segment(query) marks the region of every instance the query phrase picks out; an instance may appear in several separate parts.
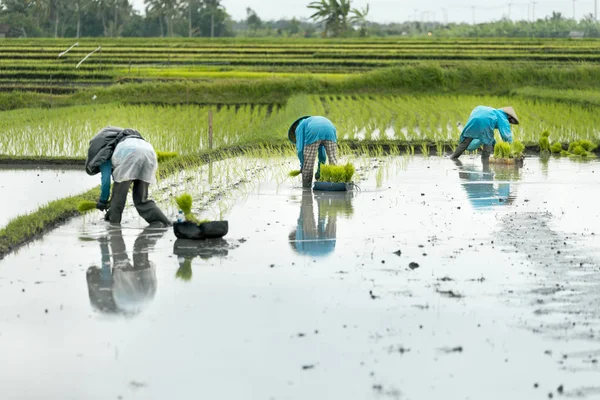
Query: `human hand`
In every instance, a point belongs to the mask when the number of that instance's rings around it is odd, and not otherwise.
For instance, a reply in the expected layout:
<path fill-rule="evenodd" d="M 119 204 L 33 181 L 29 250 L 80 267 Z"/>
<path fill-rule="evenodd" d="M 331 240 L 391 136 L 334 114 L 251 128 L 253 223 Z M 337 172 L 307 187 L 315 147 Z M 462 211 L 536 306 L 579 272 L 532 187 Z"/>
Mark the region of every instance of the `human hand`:
<path fill-rule="evenodd" d="M 101 200 L 96 203 L 96 208 L 101 211 L 103 211 L 107 210 L 109 206 L 108 203 L 109 202 L 101 201 Z"/>

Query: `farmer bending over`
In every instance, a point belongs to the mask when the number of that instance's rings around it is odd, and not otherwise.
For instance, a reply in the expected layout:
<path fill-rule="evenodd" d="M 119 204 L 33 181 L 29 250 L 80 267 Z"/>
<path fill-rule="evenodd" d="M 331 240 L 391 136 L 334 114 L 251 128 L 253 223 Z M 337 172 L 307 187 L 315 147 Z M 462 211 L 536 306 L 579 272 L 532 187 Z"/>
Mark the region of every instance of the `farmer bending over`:
<path fill-rule="evenodd" d="M 319 164 L 314 178 L 318 180 L 320 177 L 320 164 L 325 163 L 328 156 L 330 164 L 337 165 L 337 138 L 336 129 L 332 122 L 326 118 L 321 116 L 305 116 L 295 121 L 289 129 L 288 134 L 289 140 L 296 145 L 297 153 L 300 163 L 300 169 L 302 173 L 303 188 L 310 188 L 312 183 L 315 160 L 318 152 L 318 160 Z"/>
<path fill-rule="evenodd" d="M 466 150 L 472 151 L 478 149 L 483 143 L 482 160 L 487 160 L 493 151 L 496 142 L 494 138 L 494 130 L 498 129 L 500 133 L 502 140 L 512 144 L 513 139 L 510 124 L 520 124 L 513 107 L 506 107 L 499 109 L 483 106 L 478 106 L 473 110 L 465 127 L 464 128 L 460 137 L 460 142 L 451 159 L 458 159 L 462 153 Z"/>
<path fill-rule="evenodd" d="M 106 219 L 113 223 L 120 223 L 125 205 L 128 192 L 133 182 L 133 202 L 140 216 L 150 224 L 157 223 L 172 225 L 168 219 L 152 200 L 148 200 L 148 189 L 150 184 L 156 182 L 156 173 L 158 166 L 157 156 L 151 144 L 144 140 L 136 130 L 108 126 L 102 129 L 90 142 L 86 164 L 86 172 L 90 175 L 101 173 L 101 194 L 96 208 L 107 211 Z M 108 203 L 110 193 L 111 173 L 114 180 L 110 209 Z"/>

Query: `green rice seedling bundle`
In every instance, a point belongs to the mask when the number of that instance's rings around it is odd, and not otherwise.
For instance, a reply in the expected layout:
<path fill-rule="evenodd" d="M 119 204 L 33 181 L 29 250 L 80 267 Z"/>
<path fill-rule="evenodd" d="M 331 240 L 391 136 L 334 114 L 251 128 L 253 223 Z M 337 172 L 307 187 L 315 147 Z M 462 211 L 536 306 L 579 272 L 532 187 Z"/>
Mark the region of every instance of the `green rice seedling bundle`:
<path fill-rule="evenodd" d="M 523 152 L 525 148 L 525 146 L 521 143 L 523 142 L 517 141 L 515 140 L 511 145 L 510 158 L 520 158 L 523 156 Z"/>
<path fill-rule="evenodd" d="M 290 174 L 287 174 L 291 177 L 296 177 L 300 175 L 301 173 L 301 171 L 299 170 L 295 170 L 288 173 Z"/>
<path fill-rule="evenodd" d="M 519 141 L 515 141 L 511 144 L 504 142 L 500 142 L 495 144 L 494 151 L 494 157 L 489 161 L 495 163 L 514 164 L 516 160 L 521 160 L 523 157 L 523 153 L 525 146 Z"/>
<path fill-rule="evenodd" d="M 509 143 L 503 142 L 497 142 L 494 148 L 494 158 L 499 159 L 505 159 L 510 158 L 511 151 L 511 147 Z"/>
<path fill-rule="evenodd" d="M 577 140 L 570 143 L 567 151 L 561 152 L 561 155 L 574 156 L 586 158 L 586 157 L 590 157 L 594 155 L 593 151 L 597 148 L 597 145 L 588 140 Z"/>
<path fill-rule="evenodd" d="M 540 151 L 543 152 L 550 152 L 551 148 L 549 138 L 550 132 L 546 130 L 542 133 L 540 138 L 538 142 L 539 143 Z"/>
<path fill-rule="evenodd" d="M 185 193 L 175 198 L 176 203 L 179 208 L 183 213 L 186 220 L 187 221 L 199 224 L 207 221 L 201 221 L 194 215 L 192 211 L 192 207 L 193 201 L 191 195 L 187 193 Z"/>
<path fill-rule="evenodd" d="M 341 183 L 350 183 L 355 172 L 355 167 L 350 162 L 345 165 L 321 165 L 320 180 L 324 182 Z"/>
<path fill-rule="evenodd" d="M 78 203 L 77 208 L 80 213 L 83 214 L 93 210 L 96 209 L 96 203 L 92 201 L 82 201 Z"/>
<path fill-rule="evenodd" d="M 169 152 L 161 151 L 157 151 L 156 153 L 157 155 L 157 159 L 159 163 L 166 161 L 173 158 L 177 157 L 179 155 L 175 152 Z"/>
<path fill-rule="evenodd" d="M 551 153 L 556 154 L 560 154 L 563 150 L 562 144 L 559 142 L 553 142 L 550 148 Z"/>
<path fill-rule="evenodd" d="M 571 142 L 569 146 L 569 151 L 572 152 L 577 146 L 581 147 L 584 151 L 589 152 L 590 152 L 594 151 L 597 147 L 598 146 L 588 140 L 576 140 L 578 141 Z"/>

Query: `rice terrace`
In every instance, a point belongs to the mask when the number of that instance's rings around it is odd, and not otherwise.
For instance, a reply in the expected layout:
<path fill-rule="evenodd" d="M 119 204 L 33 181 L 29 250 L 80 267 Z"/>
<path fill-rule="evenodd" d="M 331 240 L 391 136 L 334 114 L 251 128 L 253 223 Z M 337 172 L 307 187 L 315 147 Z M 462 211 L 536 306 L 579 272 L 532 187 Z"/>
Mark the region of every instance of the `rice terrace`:
<path fill-rule="evenodd" d="M 45 36 L 54 32 L 51 18 L 37 36 L 13 37 L 0 38 L 0 205 L 0 397 L 4 399 L 441 399 L 600 399 L 600 146 L 600 38 L 451 37 L 434 26 L 422 34 L 371 36 L 355 11 L 356 35 L 336 35 L 336 25 L 320 37 L 189 37 Z M 178 26 L 157 19 L 153 29 L 187 31 L 185 6 Z"/>

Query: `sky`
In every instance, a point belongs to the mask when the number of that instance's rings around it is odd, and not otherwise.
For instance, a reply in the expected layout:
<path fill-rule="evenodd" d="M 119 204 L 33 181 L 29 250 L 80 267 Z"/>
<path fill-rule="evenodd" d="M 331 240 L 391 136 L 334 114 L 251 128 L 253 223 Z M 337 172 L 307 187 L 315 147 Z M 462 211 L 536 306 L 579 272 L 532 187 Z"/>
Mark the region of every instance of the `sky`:
<path fill-rule="evenodd" d="M 417 19 L 422 21 L 457 22 L 479 23 L 497 20 L 505 16 L 509 16 L 509 3 L 513 3 L 510 7 L 510 18 L 514 20 L 520 20 L 546 17 L 556 10 L 568 18 L 572 18 L 575 5 L 575 18 L 580 19 L 585 15 L 594 13 L 594 3 L 599 0 L 536 0 L 534 5 L 532 0 L 356 0 L 352 1 L 353 6 L 362 9 L 369 3 L 370 7 L 369 20 L 382 23 L 393 22 L 399 22 Z M 246 18 L 246 7 L 254 9 L 263 20 L 286 18 L 308 18 L 311 14 L 311 10 L 305 7 L 313 0 L 254 0 L 222 0 L 222 3 L 234 20 L 240 20 Z M 143 13 L 144 7 L 144 0 L 130 0 L 136 9 Z"/>

